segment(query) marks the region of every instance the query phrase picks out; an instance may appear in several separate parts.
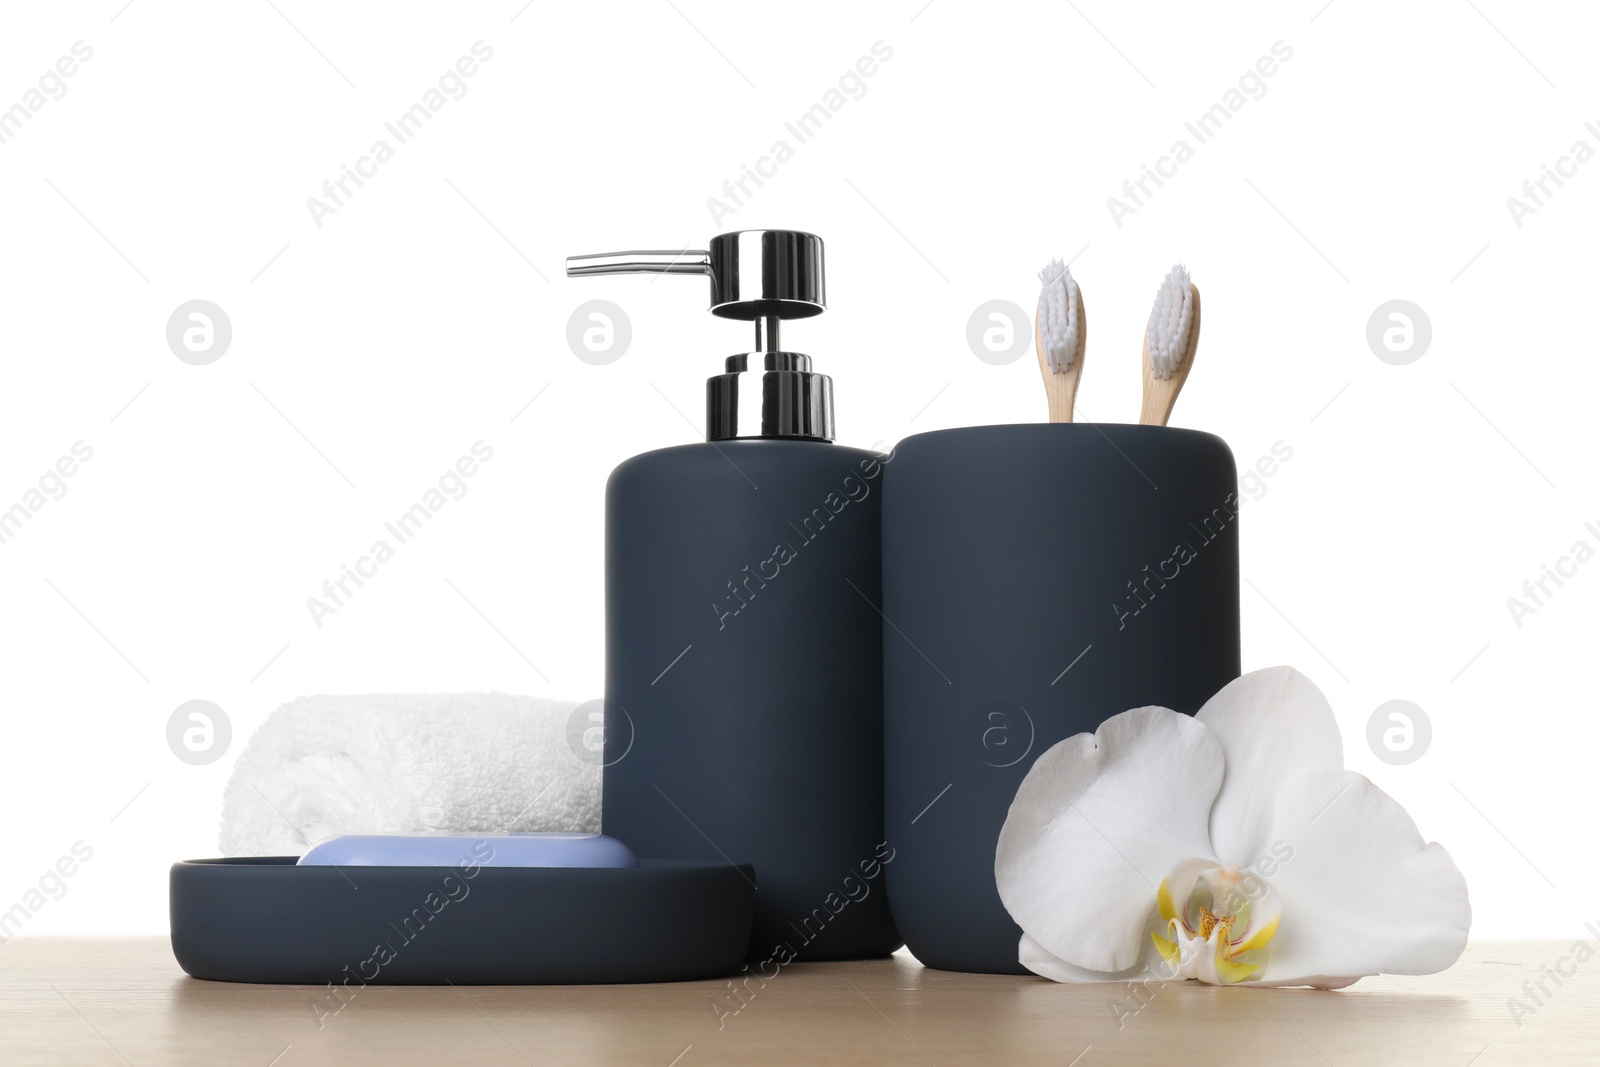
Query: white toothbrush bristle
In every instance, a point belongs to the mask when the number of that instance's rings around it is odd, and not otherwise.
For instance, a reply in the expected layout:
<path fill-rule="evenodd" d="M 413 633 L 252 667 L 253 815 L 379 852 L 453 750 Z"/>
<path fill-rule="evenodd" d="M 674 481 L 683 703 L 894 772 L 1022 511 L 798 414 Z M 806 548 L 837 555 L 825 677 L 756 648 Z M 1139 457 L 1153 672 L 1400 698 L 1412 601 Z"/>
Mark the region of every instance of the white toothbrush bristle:
<path fill-rule="evenodd" d="M 1167 380 L 1174 375 L 1186 356 L 1192 327 L 1194 300 L 1192 283 L 1185 267 L 1180 264 L 1173 267 L 1158 289 L 1148 327 L 1147 344 L 1152 372 L 1157 379 Z"/>
<path fill-rule="evenodd" d="M 1080 297 L 1076 283 L 1065 263 L 1055 258 L 1038 273 L 1043 285 L 1040 295 L 1038 314 L 1040 335 L 1052 373 L 1062 373 L 1070 369 L 1077 356 L 1081 334 Z"/>

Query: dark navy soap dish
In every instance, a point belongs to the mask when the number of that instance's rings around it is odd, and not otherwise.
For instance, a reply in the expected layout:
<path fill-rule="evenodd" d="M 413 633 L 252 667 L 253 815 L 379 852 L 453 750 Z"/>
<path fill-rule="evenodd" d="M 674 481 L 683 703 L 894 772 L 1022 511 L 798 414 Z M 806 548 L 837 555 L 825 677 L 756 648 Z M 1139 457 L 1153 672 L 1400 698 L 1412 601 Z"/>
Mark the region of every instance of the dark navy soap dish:
<path fill-rule="evenodd" d="M 719 861 L 642 859 L 638 868 L 300 866 L 292 856 L 183 861 L 170 868 L 171 947 L 182 969 L 196 978 L 253 983 L 338 984 L 598 984 L 707 979 L 733 973 L 744 957 L 751 928 L 755 893 L 753 868 Z"/>

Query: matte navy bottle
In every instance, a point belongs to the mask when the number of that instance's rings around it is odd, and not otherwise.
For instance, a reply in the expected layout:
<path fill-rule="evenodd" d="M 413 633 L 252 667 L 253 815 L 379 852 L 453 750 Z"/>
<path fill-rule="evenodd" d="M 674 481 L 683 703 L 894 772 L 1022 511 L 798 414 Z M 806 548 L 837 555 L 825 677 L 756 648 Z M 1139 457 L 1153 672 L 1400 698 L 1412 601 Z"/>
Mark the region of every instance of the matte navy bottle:
<path fill-rule="evenodd" d="M 779 320 L 809 317 L 824 310 L 822 240 L 790 231 L 746 231 L 718 236 L 706 252 L 631 252 L 569 259 L 568 275 L 647 272 L 709 275 L 714 315 L 755 322 L 755 351 L 726 358 L 725 372 L 708 380 L 707 442 L 655 450 L 623 462 L 607 486 L 604 831 L 645 855 L 752 863 L 758 893 L 748 960 L 759 965 L 888 955 L 902 944 L 889 913 L 884 875 L 896 852 L 883 833 L 883 759 L 880 514 L 882 455 L 834 444 L 831 380 L 812 370 L 810 357 L 779 348 Z"/>

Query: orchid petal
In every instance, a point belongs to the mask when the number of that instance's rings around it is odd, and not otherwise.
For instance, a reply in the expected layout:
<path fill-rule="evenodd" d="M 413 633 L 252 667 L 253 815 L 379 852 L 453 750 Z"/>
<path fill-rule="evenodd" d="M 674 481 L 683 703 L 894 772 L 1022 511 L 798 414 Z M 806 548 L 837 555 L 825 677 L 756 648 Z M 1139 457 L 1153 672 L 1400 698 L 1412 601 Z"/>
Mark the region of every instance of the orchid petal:
<path fill-rule="evenodd" d="M 1153 919 L 1157 884 L 1180 858 L 1212 855 L 1206 819 L 1223 779 L 1223 751 L 1211 731 L 1193 719 L 1164 708 L 1146 707 L 1111 716 L 1093 735 L 1082 733 L 1058 743 L 1039 757 L 1021 783 L 998 839 L 995 860 L 996 885 L 1003 904 L 1043 955 L 1074 968 L 1118 973 L 1136 965 L 1148 946 L 1145 934 Z"/>
<path fill-rule="evenodd" d="M 1225 755 L 1226 771 L 1221 790 L 1211 810 L 1210 833 L 1216 856 L 1228 866 L 1243 869 L 1257 862 L 1274 841 L 1272 830 L 1279 793 L 1284 784 L 1311 770 L 1340 770 L 1343 766 L 1343 750 L 1337 723 L 1325 697 L 1308 678 L 1289 667 L 1274 667 L 1245 674 L 1221 689 L 1194 717 L 1213 731 Z"/>
<path fill-rule="evenodd" d="M 1278 793 L 1274 832 L 1286 846 L 1276 853 L 1288 856 L 1267 876 L 1283 899 L 1283 921 L 1272 943 L 1272 959 L 1264 977 L 1274 984 L 1340 985 L 1365 974 L 1429 974 L 1453 965 L 1465 946 L 1471 916 L 1465 881 L 1444 847 L 1425 841 L 1403 807 L 1362 775 L 1348 771 L 1306 773 Z"/>
<path fill-rule="evenodd" d="M 1051 954 L 1025 932 L 1019 941 L 1019 962 L 1033 972 L 1056 982 L 1077 984 L 1105 982 L 1166 981 L 1174 978 L 1174 966 L 1167 964 L 1147 940 L 1143 946 L 1134 965 L 1117 972 L 1107 972 L 1078 967 Z"/>

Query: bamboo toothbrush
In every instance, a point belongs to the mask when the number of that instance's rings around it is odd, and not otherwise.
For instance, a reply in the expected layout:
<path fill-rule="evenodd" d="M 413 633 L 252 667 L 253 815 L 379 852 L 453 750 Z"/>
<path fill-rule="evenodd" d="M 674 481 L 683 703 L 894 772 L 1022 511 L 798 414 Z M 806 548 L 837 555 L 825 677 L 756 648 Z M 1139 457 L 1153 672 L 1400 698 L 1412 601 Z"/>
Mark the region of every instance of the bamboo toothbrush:
<path fill-rule="evenodd" d="M 1165 426 L 1193 363 L 1199 339 L 1201 314 L 1200 293 L 1182 264 L 1173 267 L 1158 290 L 1145 335 L 1143 358 L 1143 396 L 1140 424 Z"/>
<path fill-rule="evenodd" d="M 1081 292 L 1068 267 L 1059 259 L 1054 259 L 1038 273 L 1044 287 L 1040 293 L 1035 333 L 1036 349 L 1049 407 L 1049 422 L 1072 423 L 1075 398 L 1083 362 L 1086 340 L 1086 320 Z"/>

